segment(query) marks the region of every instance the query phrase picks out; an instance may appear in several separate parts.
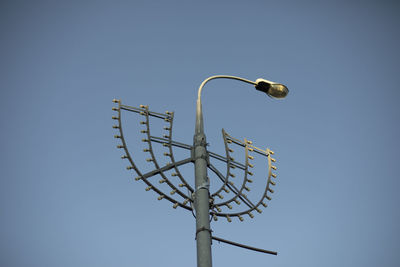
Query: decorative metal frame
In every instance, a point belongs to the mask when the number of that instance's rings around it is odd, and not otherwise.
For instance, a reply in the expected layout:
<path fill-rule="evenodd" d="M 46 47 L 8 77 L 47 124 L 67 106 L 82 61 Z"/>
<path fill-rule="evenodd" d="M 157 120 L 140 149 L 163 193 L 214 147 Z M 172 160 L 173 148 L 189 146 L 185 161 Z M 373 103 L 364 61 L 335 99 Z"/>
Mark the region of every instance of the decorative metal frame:
<path fill-rule="evenodd" d="M 138 108 L 125 105 L 122 105 L 120 100 L 113 99 L 113 102 L 119 105 L 112 108 L 119 115 L 111 117 L 118 122 L 113 128 L 118 129 L 119 133 L 113 137 L 120 139 L 122 144 L 117 145 L 117 148 L 124 149 L 125 154 L 120 158 L 128 160 L 130 164 L 126 169 L 135 171 L 137 175 L 135 179 L 137 181 L 141 180 L 147 185 L 146 191 L 152 190 L 158 194 L 158 200 L 166 199 L 172 203 L 174 208 L 180 207 L 193 212 L 193 197 L 195 190 L 184 178 L 178 167 L 195 161 L 194 157 L 193 146 L 181 143 L 173 140 L 172 135 L 174 112 L 157 113 L 149 110 L 148 106 L 142 105 Z M 261 206 L 267 207 L 266 200 L 271 201 L 271 195 L 275 191 L 271 188 L 276 184 L 273 178 L 276 178 L 276 174 L 271 171 L 277 169 L 272 163 L 276 161 L 272 156 L 275 153 L 268 148 L 264 150 L 256 147 L 251 142 L 246 139 L 242 141 L 232 137 L 222 129 L 222 134 L 225 146 L 226 156 L 222 156 L 207 150 L 207 168 L 211 170 L 222 182 L 222 186 L 209 196 L 210 206 L 210 215 L 214 220 L 218 220 L 218 217 L 224 217 L 231 223 L 233 217 L 237 217 L 240 221 L 244 220 L 243 216 L 247 215 L 251 218 L 255 217 L 252 212 L 262 213 Z M 154 164 L 154 170 L 143 174 L 136 165 L 129 151 L 124 137 L 121 119 L 122 110 L 137 113 L 143 116 L 144 120 L 139 123 L 146 128 L 140 131 L 146 136 L 141 140 L 149 146 L 142 151 L 151 155 L 145 160 Z M 255 155 L 259 155 L 267 158 L 268 171 L 266 187 L 263 194 L 257 203 L 252 203 L 245 193 L 250 191 L 250 185 L 253 181 L 248 177 L 255 175 L 250 171 L 255 165 L 249 162 L 254 159 Z M 162 137 L 152 136 L 150 129 L 150 117 L 158 118 L 168 123 L 163 129 L 167 132 Z M 162 166 L 158 163 L 153 149 L 152 142 L 161 144 L 169 149 L 163 155 L 169 157 L 170 162 Z M 235 160 L 231 155 L 233 144 L 245 149 L 245 162 L 241 163 Z M 179 161 L 175 161 L 173 151 L 173 147 L 178 147 L 191 151 L 191 156 L 185 159 Z M 160 175 L 161 179 L 158 183 L 164 183 L 168 185 L 172 191 L 166 194 L 148 179 L 156 175 Z M 231 180 L 236 175 L 232 173 L 232 169 L 241 169 L 244 173 L 243 182 L 237 187 Z M 209 157 L 214 158 L 227 164 L 226 175 L 224 175 L 210 162 Z M 173 169 L 172 177 L 177 177 L 180 181 L 179 186 L 175 186 L 173 182 L 168 178 L 165 172 Z M 222 190 L 227 193 L 232 192 L 233 196 L 223 202 Z M 235 203 L 238 207 L 242 202 L 246 207 L 238 212 L 237 207 L 233 208 L 232 204 Z M 226 207 L 233 212 L 222 212 L 221 207 Z M 188 193 L 183 192 L 180 188 L 186 188 Z"/>

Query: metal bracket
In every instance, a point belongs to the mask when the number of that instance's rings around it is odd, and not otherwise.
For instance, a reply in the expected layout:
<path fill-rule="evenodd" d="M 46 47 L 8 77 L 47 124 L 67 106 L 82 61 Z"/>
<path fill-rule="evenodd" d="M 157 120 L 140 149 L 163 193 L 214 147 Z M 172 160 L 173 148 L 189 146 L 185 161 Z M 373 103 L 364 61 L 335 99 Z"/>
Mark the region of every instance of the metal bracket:
<path fill-rule="evenodd" d="M 208 176 L 207 178 L 207 182 L 204 183 L 197 187 L 194 193 L 195 193 L 200 189 L 205 189 L 209 190 L 210 184 L 210 180 Z"/>
<path fill-rule="evenodd" d="M 197 228 L 196 233 L 195 240 L 197 240 L 197 237 L 198 233 L 205 230 L 209 232 L 210 234 L 211 235 L 213 231 L 212 230 L 205 227 L 202 227 L 198 229 Z"/>

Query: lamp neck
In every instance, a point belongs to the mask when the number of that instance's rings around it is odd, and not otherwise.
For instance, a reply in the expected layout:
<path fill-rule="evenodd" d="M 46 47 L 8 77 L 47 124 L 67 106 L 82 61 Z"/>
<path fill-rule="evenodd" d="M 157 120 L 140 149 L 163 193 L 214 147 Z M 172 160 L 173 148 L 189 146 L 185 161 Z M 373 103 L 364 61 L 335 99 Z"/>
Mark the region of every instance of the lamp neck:
<path fill-rule="evenodd" d="M 256 83 L 252 81 L 242 78 L 234 76 L 224 75 L 215 75 L 217 76 L 212 76 L 204 80 L 201 84 L 198 90 L 198 96 L 196 106 L 196 119 L 195 132 L 195 136 L 198 135 L 203 135 L 205 140 L 204 132 L 203 119 L 201 97 L 201 93 L 203 88 L 205 84 L 211 80 L 216 79 L 221 79 L 221 78 L 238 80 L 244 82 L 254 85 L 256 85 Z"/>

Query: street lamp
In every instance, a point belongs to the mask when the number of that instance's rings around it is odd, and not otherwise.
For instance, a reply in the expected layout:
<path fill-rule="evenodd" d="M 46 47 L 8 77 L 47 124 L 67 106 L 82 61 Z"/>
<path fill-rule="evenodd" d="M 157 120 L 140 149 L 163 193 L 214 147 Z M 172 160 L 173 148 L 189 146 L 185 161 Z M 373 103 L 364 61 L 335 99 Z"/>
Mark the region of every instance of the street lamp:
<path fill-rule="evenodd" d="M 121 158 L 130 161 L 126 169 L 136 172 L 135 180 L 144 182 L 147 186 L 145 190 L 155 192 L 158 200 L 166 200 L 172 203 L 174 209 L 179 207 L 195 213 L 196 223 L 197 267 L 212 267 L 211 252 L 211 239 L 248 249 L 274 255 L 278 252 L 260 249 L 222 239 L 211 234 L 210 217 L 215 220 L 219 217 L 225 218 L 231 223 L 233 216 L 243 221 L 243 216 L 255 217 L 252 212 L 262 213 L 261 206 L 267 207 L 266 199 L 271 201 L 271 195 L 274 191 L 276 174 L 271 171 L 277 169 L 273 164 L 276 160 L 271 156 L 275 153 L 269 149 L 261 149 L 254 146 L 248 139 L 240 140 L 232 137 L 223 130 L 222 131 L 226 151 L 226 157 L 207 150 L 207 144 L 204 132 L 201 98 L 202 89 L 207 82 L 214 79 L 233 79 L 254 85 L 256 89 L 265 93 L 272 98 L 284 98 L 288 93 L 287 87 L 281 84 L 262 79 L 252 81 L 238 77 L 225 75 L 210 76 L 202 82 L 198 90 L 198 96 L 196 106 L 196 120 L 193 146 L 173 140 L 172 135 L 174 112 L 161 113 L 150 111 L 148 105 L 142 105 L 138 108 L 124 105 L 117 98 L 112 101 L 119 106 L 111 108 L 118 114 L 111 117 L 118 122 L 112 127 L 120 133 L 113 136 L 121 141 L 116 147 L 125 151 Z M 153 170 L 143 173 L 135 163 L 132 155 L 129 151 L 124 135 L 121 117 L 123 111 L 134 112 L 144 117 L 140 122 L 141 128 L 140 132 L 145 136 L 142 140 L 146 146 L 142 151 L 150 156 L 146 161 L 153 166 Z M 249 162 L 254 159 L 255 154 L 267 158 L 268 166 L 268 172 L 265 189 L 259 201 L 253 203 L 244 192 L 250 190 L 249 183 L 253 183 L 249 177 L 255 174 L 251 170 L 255 165 Z M 194 163 L 195 180 L 193 187 L 180 171 L 179 166 Z M 210 182 L 207 174 L 207 167 L 222 181 L 221 187 L 210 195 L 209 189 Z M 167 132 L 162 137 L 153 135 L 150 126 L 152 120 L 161 121 L 167 125 L 162 128 Z M 244 163 L 236 160 L 231 156 L 232 150 L 228 145 L 235 145 L 245 150 L 245 158 Z M 154 145 L 160 145 L 168 150 L 162 154 L 170 160 L 165 164 L 158 162 L 158 156 L 154 149 Z M 173 146 L 190 151 L 190 156 L 179 161 L 175 160 Z M 229 179 L 236 176 L 231 172 L 232 168 L 243 172 L 244 176 L 241 184 L 236 185 Z M 227 169 L 225 176 L 215 167 L 210 158 L 226 163 Z M 232 193 L 228 200 L 223 200 L 222 191 L 228 194 Z M 159 188 L 158 183 L 167 185 L 163 188 Z M 153 181 L 157 177 L 161 177 L 160 181 Z M 238 206 L 243 202 L 244 209 Z M 222 211 L 225 206 L 229 211 Z M 238 205 L 234 209 L 232 204 Z M 168 192 L 166 187 L 173 191 Z"/>
<path fill-rule="evenodd" d="M 285 85 L 273 82 L 263 79 L 260 78 L 256 80 L 255 84 L 255 88 L 260 91 L 264 92 L 269 96 L 273 98 L 281 99 L 286 97 L 288 93 L 288 89 Z"/>
<path fill-rule="evenodd" d="M 205 84 L 211 80 L 224 78 L 237 80 L 254 85 L 256 89 L 266 93 L 269 96 L 275 98 L 283 98 L 288 94 L 288 90 L 286 86 L 263 79 L 258 79 L 254 82 L 240 77 L 224 75 L 210 76 L 202 82 L 198 90 L 198 95 L 196 113 L 196 121 L 193 148 L 194 146 L 195 172 L 195 195 L 194 204 L 196 215 L 196 229 L 197 251 L 197 261 L 198 267 L 212 267 L 211 254 L 211 238 L 212 240 L 209 216 L 209 211 L 210 207 L 209 198 L 209 182 L 207 174 L 207 160 L 206 137 L 204 131 L 201 98 L 201 93 Z"/>

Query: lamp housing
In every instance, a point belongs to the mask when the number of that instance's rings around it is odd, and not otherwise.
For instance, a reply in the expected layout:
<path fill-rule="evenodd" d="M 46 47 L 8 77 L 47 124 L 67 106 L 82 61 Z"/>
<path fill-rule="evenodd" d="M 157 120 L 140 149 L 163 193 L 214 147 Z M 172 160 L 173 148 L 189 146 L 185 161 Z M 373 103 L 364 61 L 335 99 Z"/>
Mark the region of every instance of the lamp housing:
<path fill-rule="evenodd" d="M 285 85 L 277 83 L 260 78 L 258 79 L 257 79 L 255 83 L 255 87 L 256 89 L 265 93 L 269 96 L 273 98 L 281 99 L 286 97 L 289 91 L 287 87 Z"/>

